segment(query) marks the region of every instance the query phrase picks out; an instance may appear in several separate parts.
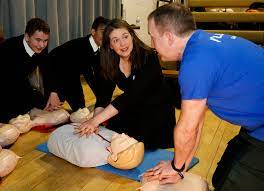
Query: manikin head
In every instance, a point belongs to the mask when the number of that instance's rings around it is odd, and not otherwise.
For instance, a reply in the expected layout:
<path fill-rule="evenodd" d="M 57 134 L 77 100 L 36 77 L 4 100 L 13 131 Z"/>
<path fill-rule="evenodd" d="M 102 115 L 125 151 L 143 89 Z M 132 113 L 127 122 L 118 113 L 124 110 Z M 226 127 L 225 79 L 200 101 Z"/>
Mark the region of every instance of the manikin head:
<path fill-rule="evenodd" d="M 70 121 L 74 123 L 81 123 L 87 120 L 88 120 L 93 117 L 93 113 L 95 112 L 90 112 L 88 108 L 84 107 L 86 108 L 81 108 L 74 112 L 70 115 Z"/>
<path fill-rule="evenodd" d="M 148 17 L 148 31 L 151 37 L 151 41 L 153 48 L 155 48 L 159 55 L 162 61 L 180 61 L 182 57 L 185 46 L 192 33 L 196 30 L 196 26 L 192 14 L 189 9 L 180 4 L 175 3 L 171 3 L 162 6 L 153 11 Z"/>
<path fill-rule="evenodd" d="M 26 26 L 25 33 L 24 37 L 26 41 L 29 46 L 34 52 L 38 54 L 40 53 L 47 47 L 49 38 L 50 30 L 50 29 L 47 23 L 41 19 L 39 18 L 34 18 L 28 21 Z"/>
<path fill-rule="evenodd" d="M 30 116 L 29 114 L 23 114 L 25 115 L 20 115 L 15 118 L 12 118 L 9 122 L 9 124 L 13 125 L 21 132 L 19 133 L 24 133 L 28 132 L 31 128 L 32 127 Z"/>
<path fill-rule="evenodd" d="M 119 169 L 130 169 L 134 168 L 139 165 L 142 161 L 144 156 L 144 144 L 141 142 L 139 142 L 133 138 L 126 135 L 127 134 L 121 133 L 123 134 L 119 134 L 115 133 L 112 137 L 109 150 L 111 154 L 108 157 L 108 163 L 113 166 Z"/>

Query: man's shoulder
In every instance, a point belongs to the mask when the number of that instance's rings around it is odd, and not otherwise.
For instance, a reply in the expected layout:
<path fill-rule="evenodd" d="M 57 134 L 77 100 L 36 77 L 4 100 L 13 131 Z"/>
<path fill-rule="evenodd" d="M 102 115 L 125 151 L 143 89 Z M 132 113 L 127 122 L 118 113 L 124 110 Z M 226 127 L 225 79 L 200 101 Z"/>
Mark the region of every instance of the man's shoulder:
<path fill-rule="evenodd" d="M 72 51 L 76 51 L 84 49 L 88 49 L 91 48 L 90 41 L 89 43 L 89 39 L 86 35 L 86 37 L 81 37 L 74 39 L 68 41 L 54 48 L 51 52 L 54 52 L 63 51 L 63 52 L 67 50 Z"/>
<path fill-rule="evenodd" d="M 11 37 L 7 39 L 2 43 L 2 47 L 21 47 L 17 45 L 23 45 L 23 41 L 24 35 L 20 35 L 20 36 Z"/>
<path fill-rule="evenodd" d="M 17 59 L 21 56 L 19 55 L 24 55 L 26 52 L 25 48 L 23 44 L 23 41 L 24 35 L 20 35 L 20 36 L 13 37 L 6 39 L 2 44 L 1 42 L 0 48 L 1 56 L 7 57 L 9 59 Z M 17 56 L 14 56 L 15 55 Z"/>
<path fill-rule="evenodd" d="M 71 40 L 65 43 L 66 44 L 84 44 L 89 43 L 89 39 L 86 35 L 85 37 L 79 37 Z"/>

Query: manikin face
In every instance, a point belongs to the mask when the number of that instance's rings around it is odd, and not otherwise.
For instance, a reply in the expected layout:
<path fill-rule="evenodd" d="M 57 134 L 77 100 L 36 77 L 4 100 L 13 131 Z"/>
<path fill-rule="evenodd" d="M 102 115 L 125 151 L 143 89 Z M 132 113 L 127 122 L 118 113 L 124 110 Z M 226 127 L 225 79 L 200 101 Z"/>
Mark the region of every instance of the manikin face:
<path fill-rule="evenodd" d="M 95 42 L 97 45 L 97 46 L 101 46 L 103 37 L 103 34 L 105 27 L 106 26 L 102 25 L 98 27 L 97 30 L 93 29 L 92 29 L 91 33 L 93 37 Z"/>
<path fill-rule="evenodd" d="M 23 114 L 25 115 L 20 115 L 15 118 L 11 119 L 9 122 L 9 124 L 15 125 L 16 127 L 16 125 L 20 126 L 27 125 L 30 121 L 31 123 L 31 120 L 29 114 Z"/>
<path fill-rule="evenodd" d="M 115 133 L 117 134 L 114 134 L 111 140 L 110 147 L 107 149 L 110 151 L 110 155 L 109 155 L 107 160 L 109 164 L 116 168 L 121 169 L 130 169 L 134 168 L 139 165 L 142 161 L 144 156 L 144 144 L 125 134 L 121 134 Z"/>
<path fill-rule="evenodd" d="M 20 115 L 15 118 L 11 119 L 9 122 L 9 124 L 13 125 L 18 129 L 20 133 L 24 133 L 28 132 L 31 129 L 32 125 L 31 127 L 31 122 L 30 115 L 28 114 L 23 114 L 25 115 Z"/>
<path fill-rule="evenodd" d="M 153 48 L 155 48 L 159 55 L 161 60 L 164 61 L 176 61 L 180 59 L 179 56 L 179 52 L 175 47 L 174 41 L 173 34 L 168 32 L 165 32 L 162 34 L 159 33 L 158 29 L 157 29 L 153 19 L 150 19 L 148 23 L 148 30 L 151 37 L 151 44 Z"/>
<path fill-rule="evenodd" d="M 123 28 L 119 28 L 121 29 L 115 29 L 111 32 L 109 36 L 110 40 L 110 48 L 114 50 L 122 59 L 129 59 L 131 53 L 133 48 L 133 42 L 131 34 L 129 33 L 127 29 Z"/>
<path fill-rule="evenodd" d="M 49 38 L 49 34 L 46 34 L 41 31 L 35 31 L 35 33 L 31 36 L 29 36 L 26 32 L 25 35 L 25 39 L 30 48 L 36 53 L 40 53 L 47 47 Z"/>
<path fill-rule="evenodd" d="M 127 135 L 123 133 L 121 134 L 114 134 L 114 136 L 112 138 L 111 142 L 110 146 L 111 145 L 110 149 L 112 153 L 112 158 L 115 162 L 117 159 L 117 154 L 125 150 L 129 147 L 137 142 L 134 138 L 130 137 Z"/>

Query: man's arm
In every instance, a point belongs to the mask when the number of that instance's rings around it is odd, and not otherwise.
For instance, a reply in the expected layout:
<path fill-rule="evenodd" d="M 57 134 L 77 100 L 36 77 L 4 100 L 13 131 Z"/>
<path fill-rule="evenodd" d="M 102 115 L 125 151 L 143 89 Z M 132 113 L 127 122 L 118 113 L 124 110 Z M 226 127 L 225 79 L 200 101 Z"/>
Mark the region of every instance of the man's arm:
<path fill-rule="evenodd" d="M 182 108 L 181 112 L 180 117 L 174 130 L 174 138 L 175 152 L 175 156 L 174 163 L 175 167 L 179 169 L 185 164 L 186 169 L 187 168 L 192 159 L 193 156 L 198 146 L 203 125 L 205 115 L 206 107 L 206 99 L 201 99 L 203 100 L 183 100 L 182 103 Z"/>
<path fill-rule="evenodd" d="M 185 172 L 195 152 L 199 142 L 200 137 L 203 124 L 206 107 L 206 99 L 201 99 L 199 100 L 186 100 L 182 101 L 182 108 L 181 112 L 180 117 L 174 130 L 174 142 L 175 148 L 174 165 L 177 169 L 181 169 L 185 163 Z M 179 174 L 172 168 L 170 161 L 161 161 L 157 166 L 147 171 L 144 175 L 148 181 L 159 179 L 161 184 L 176 183 L 180 178 Z"/>
<path fill-rule="evenodd" d="M 198 147 L 200 141 L 202 129 L 204 122 L 204 117 L 203 119 L 199 124 L 197 137 L 194 149 L 193 150 L 188 157 L 185 163 L 185 168 L 186 166 L 185 171 L 186 171 L 191 162 L 194 155 Z M 205 118 L 205 115 L 204 116 Z"/>

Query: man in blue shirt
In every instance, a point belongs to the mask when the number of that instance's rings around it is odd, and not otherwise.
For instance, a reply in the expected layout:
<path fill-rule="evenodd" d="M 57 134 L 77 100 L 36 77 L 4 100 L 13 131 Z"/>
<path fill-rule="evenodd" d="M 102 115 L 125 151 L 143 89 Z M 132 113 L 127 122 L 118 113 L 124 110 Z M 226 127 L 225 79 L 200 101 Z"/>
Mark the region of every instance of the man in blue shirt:
<path fill-rule="evenodd" d="M 144 175 L 153 178 L 159 178 L 161 184 L 177 182 L 180 178 L 184 178 L 184 173 L 190 162 L 198 145 L 204 120 L 205 112 L 207 107 L 213 111 L 218 117 L 234 124 L 242 126 L 240 133 L 235 138 L 230 141 L 226 150 L 217 168 L 213 178 L 213 184 L 216 191 L 238 190 L 242 191 L 251 189 L 255 191 L 263 190 L 264 184 L 264 81 L 264 52 L 263 48 L 247 40 L 234 36 L 208 33 L 201 30 L 196 30 L 195 22 L 190 11 L 181 5 L 173 3 L 162 6 L 153 12 L 148 16 L 149 26 L 149 33 L 151 37 L 153 46 L 155 47 L 163 61 L 181 61 L 181 66 L 179 74 L 179 81 L 181 89 L 182 99 L 182 108 L 180 117 L 174 131 L 175 156 L 173 161 L 169 163 L 165 162 L 161 163 L 149 171 Z"/>

